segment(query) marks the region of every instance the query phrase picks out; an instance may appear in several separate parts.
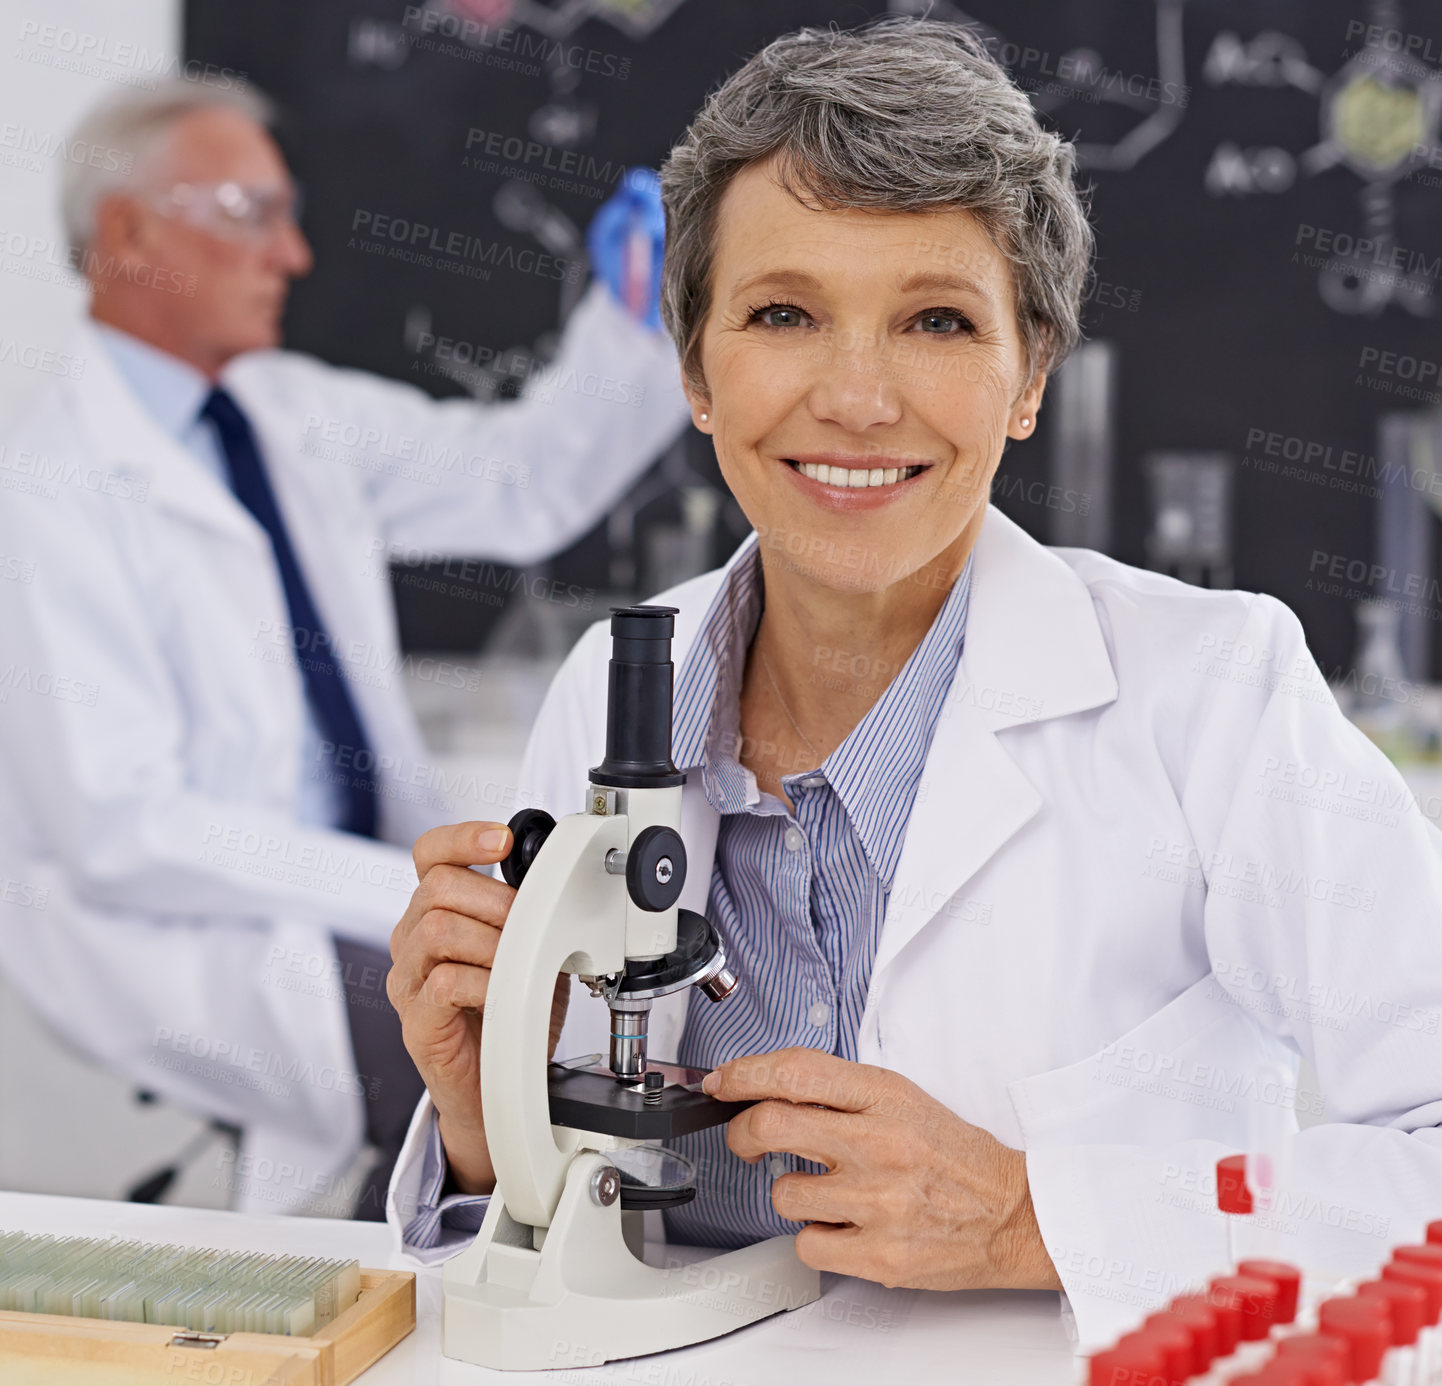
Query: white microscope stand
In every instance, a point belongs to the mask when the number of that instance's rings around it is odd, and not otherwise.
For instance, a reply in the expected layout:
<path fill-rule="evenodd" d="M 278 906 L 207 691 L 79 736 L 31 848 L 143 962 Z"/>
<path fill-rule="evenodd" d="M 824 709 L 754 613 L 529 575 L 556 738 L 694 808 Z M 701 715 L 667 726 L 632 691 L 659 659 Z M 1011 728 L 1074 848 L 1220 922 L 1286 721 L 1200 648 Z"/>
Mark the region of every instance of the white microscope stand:
<path fill-rule="evenodd" d="M 497 1185 L 476 1242 L 444 1266 L 443 1352 L 446 1356 L 497 1369 L 524 1370 L 589 1365 L 676 1348 L 718 1336 L 785 1309 L 803 1307 L 819 1298 L 819 1275 L 796 1258 L 793 1236 L 779 1237 L 683 1266 L 653 1267 L 640 1260 L 641 1213 L 622 1211 L 604 1152 L 633 1142 L 551 1126 L 546 1073 L 551 1005 L 558 971 L 593 977 L 621 972 L 641 929 L 675 934 L 675 910 L 648 915 L 632 906 L 623 877 L 605 873 L 604 858 L 647 825 L 621 811 L 568 816 L 560 820 L 544 844 L 545 869 L 527 873 L 500 937 L 485 1006 L 481 1065 L 484 1116 Z M 655 821 L 676 821 L 680 789 L 617 797 Z"/>

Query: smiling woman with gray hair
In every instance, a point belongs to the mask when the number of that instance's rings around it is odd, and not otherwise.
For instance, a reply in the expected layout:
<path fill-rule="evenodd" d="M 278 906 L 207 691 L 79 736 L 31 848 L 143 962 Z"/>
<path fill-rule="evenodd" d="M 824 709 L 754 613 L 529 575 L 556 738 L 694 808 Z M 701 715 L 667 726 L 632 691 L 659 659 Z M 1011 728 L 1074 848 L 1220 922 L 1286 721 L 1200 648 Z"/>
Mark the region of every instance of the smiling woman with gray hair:
<path fill-rule="evenodd" d="M 768 45 L 705 105 L 665 165 L 662 188 L 668 212 L 668 242 L 663 274 L 663 312 L 693 383 L 699 381 L 698 345 L 711 297 L 719 211 L 733 179 L 749 167 L 771 161 L 782 188 L 821 207 L 901 212 L 967 208 L 1007 259 L 1015 277 L 1017 322 L 1032 371 L 1057 367 L 1078 341 L 1082 292 L 1092 255 L 1093 234 L 1073 181 L 1074 151 L 1068 142 L 1040 128 L 1029 102 L 969 31 L 954 25 L 897 20 L 852 35 L 803 31 Z M 915 249 L 920 260 L 944 260 L 950 246 L 921 240 Z"/>
<path fill-rule="evenodd" d="M 697 427 L 713 437 L 723 476 L 756 530 L 724 568 L 676 589 L 674 762 L 688 773 L 682 812 L 695 894 L 681 900 L 716 922 L 741 983 L 723 1006 L 694 1001 L 652 1014 L 652 1053 L 714 1071 L 706 1091 L 755 1103 L 726 1127 L 679 1141 L 701 1171 L 695 1200 L 667 1214 L 672 1239 L 733 1246 L 791 1230 L 808 1264 L 897 1286 L 1066 1288 L 1088 1341 L 1228 1261 L 1208 1189 L 1215 1160 L 1265 1137 L 1289 1191 L 1368 1213 L 1345 1227 L 1298 1218 L 1267 1249 L 1305 1265 L 1371 1270 L 1379 1218 L 1404 1238 L 1442 1210 L 1441 934 L 1442 842 L 1386 759 L 1340 716 L 1291 613 L 1267 595 L 1201 591 L 1088 551 L 1045 549 L 986 503 L 1006 446 L 1032 434 L 1047 378 L 1074 344 L 1091 243 L 1068 143 L 1040 128 L 1025 98 L 969 32 L 944 23 L 892 20 L 853 32 L 803 30 L 769 44 L 711 96 L 662 171 L 669 233 L 663 300 Z M 391 992 L 428 1091 L 392 1189 L 407 1247 L 434 1259 L 464 1240 L 493 1181 L 477 1078 L 488 970 L 514 891 L 467 867 L 499 860 L 510 844 L 498 825 L 465 824 L 428 833 L 415 847 L 421 885 L 394 935 Z M 553 812 L 568 811 L 603 749 L 608 634 L 600 624 L 574 650 L 541 709 L 521 778 Z M 566 1055 L 605 1048 L 605 1009 L 558 988 L 554 1030 Z M 1296 1134 L 1298 1058 L 1318 1072 L 1333 1124 Z M 1361 993 L 1387 1002 L 1358 1018 L 1338 998 Z"/>

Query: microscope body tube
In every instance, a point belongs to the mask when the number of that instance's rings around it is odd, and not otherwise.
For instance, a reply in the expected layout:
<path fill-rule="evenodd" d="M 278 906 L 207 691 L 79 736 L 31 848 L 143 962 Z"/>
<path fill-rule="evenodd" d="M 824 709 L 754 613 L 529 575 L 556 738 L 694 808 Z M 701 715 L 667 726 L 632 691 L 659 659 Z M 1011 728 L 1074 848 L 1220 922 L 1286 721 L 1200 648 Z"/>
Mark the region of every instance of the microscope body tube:
<path fill-rule="evenodd" d="M 608 665 L 608 694 L 605 757 L 590 773 L 591 810 L 625 816 L 629 851 L 641 832 L 652 826 L 679 829 L 683 777 L 671 760 L 673 673 L 670 650 L 676 611 L 670 608 L 633 609 L 612 612 L 612 656 Z M 616 997 L 611 1006 L 609 1065 L 619 1079 L 639 1079 L 645 1074 L 651 1000 L 623 1002 Z M 656 911 L 643 910 L 627 893 L 624 952 L 628 960 L 655 960 L 677 948 L 677 907 Z"/>
<path fill-rule="evenodd" d="M 640 607 L 612 611 L 612 656 L 608 665 L 607 727 L 604 760 L 590 771 L 590 811 L 624 815 L 628 822 L 628 847 L 648 827 L 666 827 L 679 831 L 683 776 L 671 760 L 673 681 L 671 646 L 676 608 Z M 645 961 L 662 957 L 676 948 L 677 907 L 656 911 L 644 910 L 628 895 L 626 923 L 626 958 Z"/>
<path fill-rule="evenodd" d="M 679 901 L 686 879 L 686 854 L 680 832 L 684 776 L 671 759 L 674 668 L 670 652 L 677 608 L 641 606 L 612 610 L 612 654 L 608 667 L 607 729 L 604 760 L 590 770 L 589 810 L 592 815 L 623 817 L 626 823 L 626 851 L 607 855 L 606 872 L 626 875 L 624 966 L 622 974 L 603 980 L 611 1012 L 610 1067 L 619 1080 L 634 1082 L 646 1074 L 648 1018 L 655 998 L 696 984 L 711 1001 L 722 1001 L 737 985 L 718 932 L 698 914 L 689 914 L 683 929 Z"/>

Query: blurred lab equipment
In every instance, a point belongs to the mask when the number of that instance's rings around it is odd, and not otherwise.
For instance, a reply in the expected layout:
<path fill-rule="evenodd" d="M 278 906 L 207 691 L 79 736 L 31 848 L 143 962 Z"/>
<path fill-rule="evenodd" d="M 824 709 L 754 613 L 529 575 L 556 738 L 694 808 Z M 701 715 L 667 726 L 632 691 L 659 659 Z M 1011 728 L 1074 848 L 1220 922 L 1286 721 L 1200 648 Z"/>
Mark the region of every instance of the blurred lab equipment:
<path fill-rule="evenodd" d="M 1148 484 L 1150 524 L 1145 543 L 1148 566 L 1196 585 L 1214 588 L 1229 588 L 1233 582 L 1231 509 L 1234 461 L 1224 452 L 1175 452 L 1150 453 L 1143 462 Z"/>
<path fill-rule="evenodd" d="M 1109 553 L 1112 539 L 1112 491 L 1115 462 L 1115 420 L 1118 353 L 1115 344 L 1101 339 L 1082 343 L 1061 367 L 1053 387 L 1050 457 L 1052 482 L 1064 500 L 1052 516 L 1051 541 L 1058 545 L 1089 548 Z"/>

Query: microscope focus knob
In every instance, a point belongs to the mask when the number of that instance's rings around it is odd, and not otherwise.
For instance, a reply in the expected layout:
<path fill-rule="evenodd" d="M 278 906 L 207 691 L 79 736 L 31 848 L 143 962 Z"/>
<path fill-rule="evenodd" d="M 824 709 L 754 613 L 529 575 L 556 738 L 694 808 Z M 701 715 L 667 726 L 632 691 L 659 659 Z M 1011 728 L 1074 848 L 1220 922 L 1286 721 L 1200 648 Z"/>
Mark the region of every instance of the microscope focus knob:
<path fill-rule="evenodd" d="M 589 1183 L 589 1191 L 592 1202 L 598 1206 L 608 1207 L 615 1203 L 621 1191 L 621 1182 L 619 1172 L 614 1166 L 606 1165 L 595 1169 Z"/>
<path fill-rule="evenodd" d="M 625 872 L 629 896 L 639 908 L 651 912 L 663 911 L 675 905 L 683 889 L 686 873 L 686 854 L 684 844 L 678 833 L 669 827 L 653 825 L 642 830 L 634 839 L 626 855 Z"/>
<path fill-rule="evenodd" d="M 512 817 L 508 825 L 513 838 L 511 851 L 500 863 L 504 881 L 513 888 L 518 888 L 549 834 L 555 827 L 555 819 L 542 809 L 523 809 Z"/>

